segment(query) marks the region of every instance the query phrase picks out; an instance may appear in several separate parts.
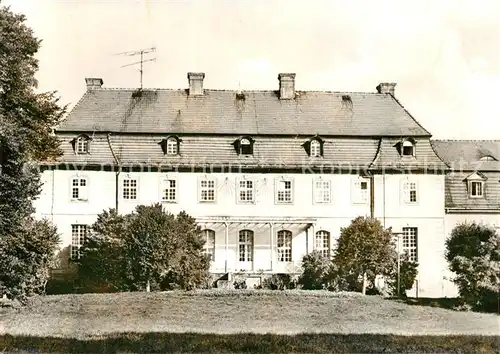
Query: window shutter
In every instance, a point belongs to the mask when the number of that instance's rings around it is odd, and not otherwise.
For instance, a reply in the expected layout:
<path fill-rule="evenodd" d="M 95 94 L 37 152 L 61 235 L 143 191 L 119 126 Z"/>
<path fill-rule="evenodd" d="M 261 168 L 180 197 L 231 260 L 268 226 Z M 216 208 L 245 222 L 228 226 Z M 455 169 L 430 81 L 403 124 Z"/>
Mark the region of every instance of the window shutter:
<path fill-rule="evenodd" d="M 80 180 L 79 195 L 79 199 L 82 200 L 88 200 L 88 180 L 85 178 L 81 178 Z M 83 187 L 81 181 L 83 181 L 84 185 Z"/>
<path fill-rule="evenodd" d="M 320 156 L 324 156 L 324 141 L 322 139 L 318 139 L 318 140 L 320 144 Z"/>

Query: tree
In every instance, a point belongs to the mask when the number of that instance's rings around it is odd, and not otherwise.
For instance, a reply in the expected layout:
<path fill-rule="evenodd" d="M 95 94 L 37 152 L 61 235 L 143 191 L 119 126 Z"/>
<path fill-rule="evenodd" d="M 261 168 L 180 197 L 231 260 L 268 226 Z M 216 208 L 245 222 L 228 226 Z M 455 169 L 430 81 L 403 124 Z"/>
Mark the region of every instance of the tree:
<path fill-rule="evenodd" d="M 392 235 L 390 230 L 384 229 L 377 219 L 371 218 L 358 217 L 352 221 L 349 226 L 341 229 L 341 234 L 338 241 L 333 261 L 338 268 L 338 275 L 345 280 L 351 289 L 356 289 L 361 279 L 361 290 L 364 295 L 366 293 L 367 283 L 369 280 L 373 285 L 376 276 L 384 274 L 391 265 L 393 257 Z"/>
<path fill-rule="evenodd" d="M 31 218 L 34 211 L 32 202 L 40 193 L 40 174 L 36 163 L 40 160 L 52 160 L 61 154 L 57 138 L 50 132 L 60 122 L 67 107 L 59 107 L 55 92 L 45 93 L 35 93 L 37 83 L 34 76 L 38 68 L 38 63 L 35 57 L 41 42 L 34 37 L 32 30 L 25 25 L 25 16 L 12 13 L 8 7 L 0 7 L 0 32 L 2 36 L 0 44 L 0 255 L 7 255 L 0 270 L 0 289 L 11 296 L 20 297 L 31 294 L 33 289 L 25 284 L 34 284 L 32 277 L 45 275 L 45 262 L 40 262 L 26 258 L 33 254 L 27 247 L 42 240 L 47 243 L 39 245 L 46 253 L 42 258 L 47 259 L 54 254 L 57 246 L 53 241 L 55 230 L 46 223 L 37 223 Z M 22 265 L 31 271 L 22 271 L 12 278 L 12 269 L 18 269 Z M 44 238 L 36 232 L 48 232 Z"/>
<path fill-rule="evenodd" d="M 36 221 L 31 219 L 24 223 L 22 228 L 16 232 L 16 237 L 0 237 L 0 294 L 5 294 L 8 298 L 21 300 L 23 302 L 30 296 L 44 291 L 49 275 L 50 269 L 55 266 L 56 259 L 54 255 L 54 250 L 57 246 L 60 240 L 59 236 L 55 227 L 46 220 Z"/>
<path fill-rule="evenodd" d="M 189 289 L 201 286 L 208 279 L 209 259 L 203 252 L 204 241 L 201 236 L 201 231 L 194 219 L 184 212 L 175 215 L 164 212 L 162 205 L 158 203 L 150 206 L 138 205 L 133 213 L 122 216 L 118 215 L 114 209 L 100 214 L 97 221 L 92 227 L 92 231 L 81 250 L 82 254 L 79 263 L 79 277 L 85 281 L 107 286 L 115 290 L 130 290 L 171 289 L 176 288 Z"/>
<path fill-rule="evenodd" d="M 492 311 L 500 311 L 500 234 L 491 227 L 473 222 L 459 224 L 453 229 L 450 237 L 446 241 L 446 251 L 445 256 L 449 264 L 449 269 L 456 274 L 454 281 L 458 288 L 460 295 L 464 301 L 475 309 Z"/>

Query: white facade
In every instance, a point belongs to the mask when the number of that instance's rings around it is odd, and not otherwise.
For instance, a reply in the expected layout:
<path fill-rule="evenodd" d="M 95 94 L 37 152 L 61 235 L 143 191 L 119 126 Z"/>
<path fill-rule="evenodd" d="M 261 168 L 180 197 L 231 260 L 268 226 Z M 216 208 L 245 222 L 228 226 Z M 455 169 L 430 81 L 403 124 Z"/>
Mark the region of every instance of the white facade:
<path fill-rule="evenodd" d="M 347 227 L 356 216 L 370 216 L 370 179 L 353 174 L 322 174 L 243 173 L 147 172 L 120 172 L 118 179 L 119 186 L 118 207 L 120 213 L 129 213 L 138 205 L 162 202 L 168 212 L 177 213 L 183 210 L 197 219 L 202 229 L 215 231 L 214 259 L 210 271 L 217 273 L 246 271 L 251 272 L 295 273 L 299 271 L 302 257 L 320 246 L 315 234 L 330 235 L 328 241 L 331 252 L 342 227 Z M 437 297 L 448 296 L 446 290 L 449 286 L 444 278 L 446 270 L 444 258 L 444 176 L 426 174 L 392 175 L 374 176 L 374 215 L 387 227 L 392 227 L 393 232 L 401 232 L 405 226 L 417 228 L 417 259 L 419 263 L 418 282 L 410 294 L 426 297 Z M 91 225 L 96 221 L 98 213 L 116 206 L 116 172 L 86 171 L 46 170 L 43 174 L 43 192 L 35 204 L 38 217 L 51 219 L 57 226 L 62 238 L 62 248 L 72 245 L 72 225 Z M 252 261 L 239 261 L 239 233 L 243 230 L 253 231 Z M 291 259 L 281 260 L 278 248 L 278 233 L 281 229 L 292 232 Z M 291 203 L 283 203 L 278 200 L 279 185 L 281 181 L 291 181 Z M 214 201 L 202 201 L 201 181 L 214 181 Z M 175 181 L 175 201 L 162 201 L 165 181 Z M 238 200 L 240 181 L 251 181 L 252 186 L 248 201 Z M 124 181 L 136 180 L 136 199 L 124 199 Z M 86 179 L 85 187 L 81 189 L 82 200 L 72 199 L 72 185 L 74 180 Z M 414 183 L 416 187 L 416 201 L 406 200 L 405 183 Z M 362 190 L 360 181 L 366 189 Z M 316 187 L 321 186 L 320 192 Z"/>

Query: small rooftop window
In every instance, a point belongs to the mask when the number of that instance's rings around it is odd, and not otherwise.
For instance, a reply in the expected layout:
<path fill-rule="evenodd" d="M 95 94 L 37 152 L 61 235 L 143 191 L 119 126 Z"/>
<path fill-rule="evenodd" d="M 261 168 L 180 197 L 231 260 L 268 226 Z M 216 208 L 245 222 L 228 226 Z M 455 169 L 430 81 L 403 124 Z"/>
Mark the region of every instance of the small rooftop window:
<path fill-rule="evenodd" d="M 498 161 L 498 160 L 494 158 L 494 157 L 490 155 L 485 155 L 487 156 L 482 156 L 480 159 L 480 161 Z"/>
<path fill-rule="evenodd" d="M 238 139 L 232 144 L 234 145 L 236 150 L 239 155 L 252 155 L 253 153 L 253 147 L 254 141 L 252 138 L 248 137 L 242 137 Z"/>
<path fill-rule="evenodd" d="M 177 136 L 171 136 L 164 139 L 159 143 L 161 146 L 162 150 L 165 155 L 177 155 L 179 154 L 179 150 L 180 140 Z"/>
<path fill-rule="evenodd" d="M 414 156 L 414 146 L 412 142 L 407 140 L 406 139 L 403 143 L 402 148 L 402 155 L 405 156 Z"/>
<path fill-rule="evenodd" d="M 79 136 L 72 140 L 73 147 L 75 154 L 80 155 L 89 154 L 90 152 L 90 142 L 91 138 L 85 134 L 83 134 Z"/>

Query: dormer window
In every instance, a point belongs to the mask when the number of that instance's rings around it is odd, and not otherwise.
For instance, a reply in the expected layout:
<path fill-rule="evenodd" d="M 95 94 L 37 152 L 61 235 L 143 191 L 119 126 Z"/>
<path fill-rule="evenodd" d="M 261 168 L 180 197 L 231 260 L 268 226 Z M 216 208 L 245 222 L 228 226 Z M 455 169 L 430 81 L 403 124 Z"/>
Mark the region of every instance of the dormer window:
<path fill-rule="evenodd" d="M 414 156 L 414 146 L 412 142 L 407 140 L 403 142 L 402 149 L 402 155 L 405 156 Z"/>
<path fill-rule="evenodd" d="M 171 136 L 162 140 L 160 143 L 161 146 L 164 154 L 167 155 L 178 155 L 179 153 L 179 149 L 180 139 L 174 136 Z"/>
<path fill-rule="evenodd" d="M 75 154 L 80 155 L 88 154 L 90 151 L 90 142 L 91 138 L 84 134 L 83 134 L 74 139 L 72 142 L 75 153 Z"/>
<path fill-rule="evenodd" d="M 310 146 L 310 154 L 312 157 L 316 157 L 321 156 L 321 145 L 318 140 L 312 140 Z"/>
<path fill-rule="evenodd" d="M 485 155 L 487 156 L 482 156 L 480 159 L 480 161 L 497 161 L 494 157 L 490 155 Z"/>
<path fill-rule="evenodd" d="M 470 175 L 464 180 L 467 184 L 468 193 L 470 198 L 483 198 L 485 190 L 484 191 L 486 177 L 482 174 L 478 172 L 475 172 Z"/>
<path fill-rule="evenodd" d="M 248 137 L 242 137 L 234 142 L 234 145 L 236 150 L 239 155 L 253 155 L 253 147 L 254 141 L 252 138 Z"/>
<path fill-rule="evenodd" d="M 324 142 L 321 138 L 317 137 L 314 137 L 303 144 L 304 147 L 307 153 L 310 157 L 319 157 L 323 156 L 323 146 Z"/>
<path fill-rule="evenodd" d="M 394 145 L 397 149 L 400 156 L 405 157 L 414 157 L 415 155 L 415 149 L 416 141 L 411 138 L 407 138 L 400 141 L 395 145 Z"/>

